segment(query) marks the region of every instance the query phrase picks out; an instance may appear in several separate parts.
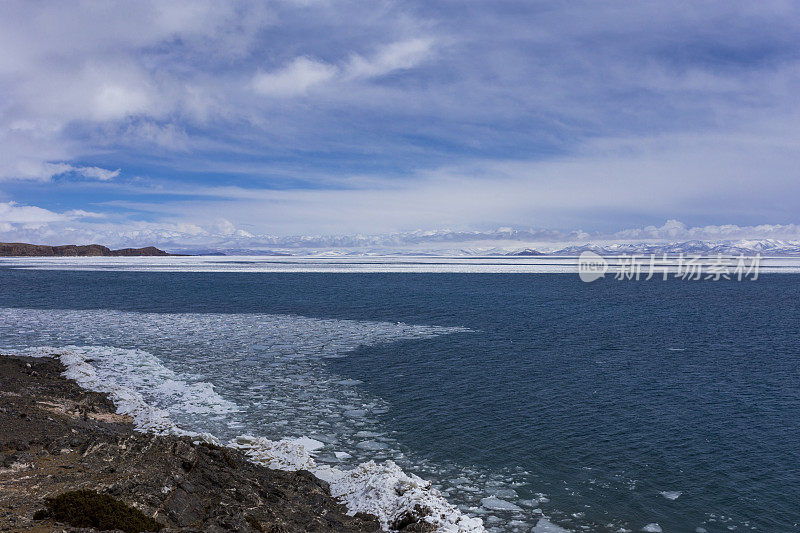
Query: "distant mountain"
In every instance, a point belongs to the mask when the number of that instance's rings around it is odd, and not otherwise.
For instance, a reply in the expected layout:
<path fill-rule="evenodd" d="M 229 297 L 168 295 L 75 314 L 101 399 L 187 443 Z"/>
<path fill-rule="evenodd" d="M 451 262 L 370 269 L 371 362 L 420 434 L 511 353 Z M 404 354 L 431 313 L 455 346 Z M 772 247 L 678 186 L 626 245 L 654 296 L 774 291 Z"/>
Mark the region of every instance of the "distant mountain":
<path fill-rule="evenodd" d="M 87 245 L 66 245 L 58 246 L 38 245 L 23 243 L 0 243 L 0 257 L 82 257 L 86 256 L 95 257 L 100 256 L 119 257 L 142 256 L 170 256 L 179 254 L 171 254 L 151 246 L 143 248 L 128 248 L 112 250 L 107 247 L 95 244 Z"/>
<path fill-rule="evenodd" d="M 562 248 L 543 251 L 530 246 L 516 249 L 504 241 L 501 246 L 488 246 L 486 241 L 470 243 L 474 246 L 463 247 L 435 246 L 411 246 L 403 244 L 392 246 L 377 245 L 354 247 L 349 246 L 333 247 L 296 247 L 288 251 L 281 251 L 266 249 L 230 248 L 204 249 L 187 249 L 187 253 L 199 255 L 217 255 L 223 250 L 225 255 L 261 255 L 288 256 L 292 255 L 334 258 L 381 256 L 407 257 L 411 256 L 446 257 L 504 257 L 578 256 L 587 250 L 601 255 L 698 255 L 709 256 L 724 255 L 737 256 L 741 255 L 750 256 L 754 255 L 800 257 L 800 241 L 762 240 L 732 240 L 708 241 L 694 240 L 670 242 L 633 242 L 572 245 Z"/>
<path fill-rule="evenodd" d="M 579 255 L 585 251 L 589 251 L 602 255 L 646 255 L 681 254 L 715 256 L 720 255 L 753 255 L 760 254 L 764 256 L 800 256 L 800 242 L 764 239 L 760 240 L 716 241 L 704 241 L 694 240 L 681 242 L 663 243 L 620 243 L 605 245 L 588 244 L 580 246 L 571 246 L 552 252 L 547 255 Z"/>
<path fill-rule="evenodd" d="M 511 256 L 541 256 L 546 255 L 545 253 L 531 248 L 528 248 L 521 250 L 505 254 Z"/>
<path fill-rule="evenodd" d="M 288 252 L 265 249 L 241 248 L 179 248 L 172 248 L 177 251 L 188 255 L 207 256 L 292 256 L 293 254 Z"/>

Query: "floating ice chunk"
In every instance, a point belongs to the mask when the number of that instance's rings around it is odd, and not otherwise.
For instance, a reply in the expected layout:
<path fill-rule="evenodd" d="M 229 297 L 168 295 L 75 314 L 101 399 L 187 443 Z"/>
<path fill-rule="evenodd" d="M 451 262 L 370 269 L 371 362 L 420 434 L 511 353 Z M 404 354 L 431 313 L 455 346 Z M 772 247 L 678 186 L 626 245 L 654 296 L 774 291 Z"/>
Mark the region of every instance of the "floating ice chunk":
<path fill-rule="evenodd" d="M 356 447 L 360 449 L 367 450 L 375 451 L 387 449 L 389 446 L 385 443 L 369 440 L 371 441 L 363 441 L 356 444 Z"/>
<path fill-rule="evenodd" d="M 352 457 L 352 455 L 346 452 L 338 451 L 334 453 L 335 457 L 340 460 L 343 460 L 348 459 Z"/>
<path fill-rule="evenodd" d="M 682 495 L 682 491 L 661 491 L 660 494 L 665 498 L 671 500 L 675 500 Z"/>
<path fill-rule="evenodd" d="M 481 503 L 484 508 L 491 510 L 519 511 L 521 512 L 522 508 L 508 501 L 492 496 L 481 499 Z"/>
<path fill-rule="evenodd" d="M 304 436 L 294 440 L 294 442 L 303 446 L 308 452 L 312 454 L 317 451 L 323 448 L 326 445 L 318 440 Z"/>
<path fill-rule="evenodd" d="M 658 523 L 650 523 L 646 525 L 642 528 L 643 533 L 644 532 L 651 533 L 662 533 L 663 531 L 661 527 Z"/>
<path fill-rule="evenodd" d="M 514 490 L 510 488 L 501 488 L 493 490 L 493 495 L 499 498 L 518 498 L 518 493 Z"/>
<path fill-rule="evenodd" d="M 531 531 L 531 533 L 569 533 L 569 530 L 561 527 L 551 522 L 546 518 L 540 518 Z"/>

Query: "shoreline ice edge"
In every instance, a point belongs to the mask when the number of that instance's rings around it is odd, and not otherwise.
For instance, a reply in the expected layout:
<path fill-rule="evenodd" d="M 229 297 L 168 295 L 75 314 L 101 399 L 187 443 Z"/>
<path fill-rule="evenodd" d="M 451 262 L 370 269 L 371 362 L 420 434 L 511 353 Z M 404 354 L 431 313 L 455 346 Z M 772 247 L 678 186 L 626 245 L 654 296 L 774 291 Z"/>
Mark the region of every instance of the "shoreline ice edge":
<path fill-rule="evenodd" d="M 331 494 L 346 506 L 350 515 L 363 512 L 376 516 L 384 530 L 390 531 L 393 525 L 408 517 L 416 517 L 436 527 L 436 531 L 442 533 L 480 533 L 485 531 L 482 519 L 465 515 L 455 506 L 449 503 L 431 483 L 413 474 L 407 474 L 390 459 L 381 464 L 369 460 L 348 471 L 315 462 L 313 454 L 322 443 L 307 437 L 283 439 L 277 441 L 250 435 L 239 435 L 224 445 L 243 451 L 252 462 L 275 469 L 291 471 L 302 469 L 310 471 L 317 477 L 329 483 Z M 57 357 L 66 368 L 63 375 L 88 390 L 106 394 L 114 401 L 118 413 L 132 417 L 137 431 L 163 435 L 186 436 L 217 444 L 222 444 L 213 434 L 190 431 L 180 428 L 171 420 L 168 412 L 150 405 L 139 392 L 111 380 L 102 380 L 84 353 L 96 347 L 67 346 L 63 347 L 38 347 L 12 351 L 17 354 L 38 357 Z"/>

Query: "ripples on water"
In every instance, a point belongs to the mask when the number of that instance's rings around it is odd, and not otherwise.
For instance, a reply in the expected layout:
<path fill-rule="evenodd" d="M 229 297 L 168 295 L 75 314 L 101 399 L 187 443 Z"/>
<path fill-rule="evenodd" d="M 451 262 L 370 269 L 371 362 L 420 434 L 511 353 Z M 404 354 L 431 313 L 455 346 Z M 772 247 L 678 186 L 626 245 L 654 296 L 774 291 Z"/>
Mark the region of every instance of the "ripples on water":
<path fill-rule="evenodd" d="M 657 522 L 664 531 L 798 530 L 800 483 L 800 375 L 796 276 L 772 275 L 751 283 L 627 282 L 603 281 L 588 286 L 567 275 L 210 274 L 35 272 L 5 271 L 0 316 L 1 346 L 88 344 L 145 350 L 189 382 L 209 381 L 221 396 L 239 408 L 233 415 L 174 413 L 179 423 L 198 424 L 224 436 L 252 432 L 272 438 L 309 435 L 327 444 L 319 459 L 346 466 L 370 458 L 394 458 L 405 468 L 435 481 L 451 500 L 497 529 L 529 531 L 541 511 L 566 528 L 602 531 L 639 530 Z M 153 398 L 169 407 L 170 395 Z"/>

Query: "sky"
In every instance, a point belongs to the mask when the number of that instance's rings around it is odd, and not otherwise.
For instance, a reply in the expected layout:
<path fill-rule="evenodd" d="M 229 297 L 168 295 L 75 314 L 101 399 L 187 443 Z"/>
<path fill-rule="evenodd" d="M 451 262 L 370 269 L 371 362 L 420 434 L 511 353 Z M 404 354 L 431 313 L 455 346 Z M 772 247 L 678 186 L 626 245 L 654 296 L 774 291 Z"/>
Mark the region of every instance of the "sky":
<path fill-rule="evenodd" d="M 309 242 L 335 247 L 364 234 L 403 244 L 448 235 L 476 234 L 481 240 L 505 239 L 510 231 L 532 240 L 731 238 L 800 239 L 800 3 L 788 1 L 620 1 L 616 2 L 307 0 L 285 1 L 5 1 L 0 4 L 0 241 L 141 246 L 243 248 Z"/>

